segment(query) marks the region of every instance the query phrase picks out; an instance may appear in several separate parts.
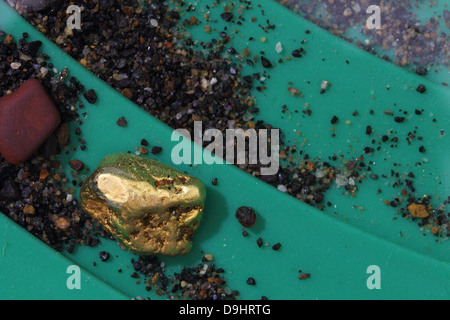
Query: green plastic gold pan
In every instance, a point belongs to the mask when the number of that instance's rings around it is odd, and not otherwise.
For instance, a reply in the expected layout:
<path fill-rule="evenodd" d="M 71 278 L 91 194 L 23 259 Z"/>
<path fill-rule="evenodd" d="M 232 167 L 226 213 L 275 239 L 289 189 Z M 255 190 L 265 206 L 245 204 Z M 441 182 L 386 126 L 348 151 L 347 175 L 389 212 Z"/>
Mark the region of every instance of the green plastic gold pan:
<path fill-rule="evenodd" d="M 39 51 L 48 55 L 57 75 L 65 68 L 88 89 L 95 89 L 97 100 L 93 105 L 80 94 L 84 109 L 78 111 L 83 125 L 71 120 L 69 131 L 72 144 L 65 147 L 56 159 L 63 167 L 75 200 L 79 199 L 79 188 L 99 166 L 104 157 L 119 153 L 129 153 L 140 158 L 153 159 L 183 174 L 203 182 L 205 198 L 201 221 L 192 237 L 192 248 L 184 255 L 169 256 L 157 254 L 159 274 L 145 277 L 136 266 L 140 256 L 106 236 L 96 245 L 77 244 L 72 252 L 54 250 L 4 214 L 0 215 L 0 298 L 5 299 L 129 299 L 137 298 L 168 299 L 158 286 L 147 289 L 165 275 L 172 291 L 180 292 L 197 281 L 224 286 L 215 299 L 238 292 L 237 299 L 258 300 L 262 297 L 291 300 L 318 299 L 450 299 L 450 242 L 446 241 L 447 198 L 450 194 L 449 168 L 450 158 L 449 137 L 450 93 L 447 89 L 360 50 L 310 23 L 275 2 L 253 0 L 252 9 L 231 8 L 235 20 L 228 21 L 228 0 L 215 5 L 211 1 L 196 1 L 195 10 L 181 9 L 180 30 L 187 29 L 201 51 L 209 52 L 200 45 L 220 36 L 225 29 L 231 42 L 224 44 L 224 55 L 231 45 L 243 61 L 232 59 L 230 66 L 238 68 L 241 75 L 253 76 L 255 83 L 248 96 L 254 95 L 259 113 L 244 115 L 254 128 L 261 121 L 281 130 L 280 163 L 281 168 L 295 168 L 291 173 L 305 179 L 307 171 L 314 173 L 314 179 L 330 178 L 330 182 L 320 207 L 311 205 L 312 200 L 320 202 L 320 194 L 296 198 L 286 193 L 287 189 L 300 188 L 292 184 L 268 183 L 231 164 L 207 163 L 211 153 L 186 139 L 192 156 L 192 162 L 174 161 L 173 152 L 180 149 L 181 136 L 170 127 L 127 99 L 127 91 L 118 92 L 71 57 L 2 1 L 0 5 L 0 30 L 17 41 L 27 32 L 27 41 L 43 41 Z M 235 215 L 240 207 L 253 208 L 257 220 L 251 227 L 242 227 Z M 162 152 L 139 152 L 144 138 L 149 149 L 161 146 Z M 74 160 L 82 161 L 85 168 L 78 173 L 69 163 Z M 292 55 L 292 51 L 304 49 L 301 59 Z M 197 280 L 185 276 L 189 266 Z M 252 65 L 246 61 L 255 55 L 259 56 Z M 164 111 L 167 106 L 157 105 L 154 110 Z M 269 69 L 261 56 L 265 57 L 273 66 Z M 16 81 L 12 73 L 0 75 Z M 252 53 L 247 58 L 240 54 L 247 50 Z M 189 299 L 192 295 L 180 293 L 179 297 Z M 200 161 L 194 162 L 194 154 L 200 154 Z M 142 34 L 142 42 L 151 41 Z M 211 263 L 217 269 L 212 276 Z"/>

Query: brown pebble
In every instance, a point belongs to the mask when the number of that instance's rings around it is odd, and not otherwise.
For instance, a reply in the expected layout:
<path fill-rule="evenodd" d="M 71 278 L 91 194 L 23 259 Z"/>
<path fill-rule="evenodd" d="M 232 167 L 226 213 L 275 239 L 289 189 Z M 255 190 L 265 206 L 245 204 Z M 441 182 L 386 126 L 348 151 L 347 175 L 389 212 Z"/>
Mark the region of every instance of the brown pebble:
<path fill-rule="evenodd" d="M 23 83 L 15 92 L 0 98 L 0 152 L 5 159 L 12 164 L 19 164 L 29 159 L 50 136 L 60 124 L 60 115 L 58 110 L 44 88 L 37 79 L 30 79 Z"/>
<path fill-rule="evenodd" d="M 64 231 L 68 229 L 70 226 L 70 220 L 65 217 L 60 217 L 56 219 L 54 225 L 55 223 L 55 227 Z"/>
<path fill-rule="evenodd" d="M 45 180 L 49 175 L 48 169 L 44 168 L 40 171 L 40 175 L 39 177 L 41 181 Z"/>
<path fill-rule="evenodd" d="M 310 274 L 306 273 L 301 273 L 303 274 L 300 274 L 298 278 L 301 280 L 304 280 L 310 278 Z"/>
<path fill-rule="evenodd" d="M 125 117 L 122 117 L 117 120 L 117 125 L 121 127 L 126 127 L 127 125 L 127 119 L 126 121 Z"/>
<path fill-rule="evenodd" d="M 4 42 L 5 45 L 9 45 L 11 44 L 13 40 L 13 36 L 10 34 L 9 34 L 5 37 Z"/>
<path fill-rule="evenodd" d="M 35 209 L 32 205 L 26 204 L 23 210 L 23 212 L 26 214 L 35 214 Z"/>
<path fill-rule="evenodd" d="M 70 138 L 69 127 L 68 123 L 62 123 L 58 128 L 56 132 L 56 136 L 57 138 L 58 144 L 60 147 L 64 147 L 68 145 L 70 142 Z"/>
<path fill-rule="evenodd" d="M 126 97 L 126 98 L 131 100 L 133 96 L 133 93 L 130 88 L 126 88 L 124 89 L 123 89 L 121 93 L 122 93 L 122 95 Z"/>
<path fill-rule="evenodd" d="M 293 96 L 298 96 L 300 94 L 300 90 L 296 88 L 290 87 L 289 86 L 288 90 L 291 94 Z"/>
<path fill-rule="evenodd" d="M 208 261 L 210 261 L 214 260 L 214 258 L 212 254 L 205 254 L 204 258 Z"/>
<path fill-rule="evenodd" d="M 84 164 L 82 161 L 78 160 L 74 159 L 76 160 L 72 160 L 69 162 L 69 166 L 74 170 L 78 172 L 83 170 L 85 165 Z"/>
<path fill-rule="evenodd" d="M 407 207 L 412 216 L 418 218 L 425 218 L 429 216 L 429 214 L 425 206 L 426 205 L 420 204 L 412 203 Z"/>
<path fill-rule="evenodd" d="M 196 17 L 192 16 L 189 18 L 189 21 L 190 25 L 196 25 L 198 23 L 198 19 Z"/>

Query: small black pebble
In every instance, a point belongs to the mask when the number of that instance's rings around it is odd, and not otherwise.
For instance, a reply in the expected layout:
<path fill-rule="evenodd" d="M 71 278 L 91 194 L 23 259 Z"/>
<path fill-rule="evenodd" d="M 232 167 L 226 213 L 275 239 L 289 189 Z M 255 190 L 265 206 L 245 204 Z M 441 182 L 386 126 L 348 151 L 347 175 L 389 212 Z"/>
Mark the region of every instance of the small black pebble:
<path fill-rule="evenodd" d="M 222 19 L 228 22 L 231 21 L 232 17 L 233 19 L 233 14 L 232 14 L 228 12 L 224 12 L 226 13 L 222 13 L 221 16 Z"/>
<path fill-rule="evenodd" d="M 237 209 L 235 215 L 240 224 L 244 227 L 249 228 L 253 226 L 255 224 L 256 220 L 256 214 L 253 208 L 242 206 Z"/>
<path fill-rule="evenodd" d="M 334 116 L 333 116 L 331 120 L 331 124 L 336 124 L 338 121 L 339 120 L 338 117 Z"/>
<path fill-rule="evenodd" d="M 295 49 L 297 50 L 292 51 L 292 56 L 299 58 L 303 56 L 302 55 L 300 51 L 301 50 Z"/>
<path fill-rule="evenodd" d="M 97 96 L 94 90 L 92 89 L 89 90 L 83 94 L 83 95 L 89 103 L 93 104 L 96 103 L 97 100 Z"/>
<path fill-rule="evenodd" d="M 156 146 L 152 147 L 151 153 L 154 155 L 156 155 L 160 153 L 161 153 L 162 149 L 163 148 L 159 146 Z"/>
<path fill-rule="evenodd" d="M 420 93 L 424 93 L 426 91 L 426 87 L 422 84 L 420 84 L 417 88 L 416 90 Z"/>
<path fill-rule="evenodd" d="M 263 66 L 263 67 L 268 68 L 272 68 L 273 66 L 271 62 L 266 58 L 262 56 L 261 57 L 261 62 Z"/>
<path fill-rule="evenodd" d="M 109 253 L 105 251 L 101 251 L 99 254 L 100 260 L 104 262 L 108 260 L 110 258 L 110 254 Z"/>
<path fill-rule="evenodd" d="M 365 147 L 363 150 L 364 153 L 373 153 L 374 149 L 370 147 Z"/>
<path fill-rule="evenodd" d="M 213 178 L 212 181 L 212 185 L 216 186 L 218 181 L 218 179 L 217 178 Z"/>
<path fill-rule="evenodd" d="M 141 141 L 141 145 L 144 146 L 148 146 L 149 144 L 147 140 L 143 139 Z"/>
<path fill-rule="evenodd" d="M 256 285 L 256 282 L 254 278 L 250 277 L 246 282 L 248 285 Z"/>
<path fill-rule="evenodd" d="M 282 244 L 278 243 L 272 246 L 273 251 L 274 250 L 277 251 L 280 249 L 281 245 Z"/>
<path fill-rule="evenodd" d="M 420 147 L 419 148 L 419 152 L 423 153 L 427 150 L 422 146 Z"/>
<path fill-rule="evenodd" d="M 229 47 L 227 50 L 229 54 L 236 54 L 236 50 L 232 47 Z"/>
<path fill-rule="evenodd" d="M 394 118 L 395 122 L 400 123 L 404 121 L 405 119 L 405 117 L 400 117 L 398 116 Z"/>
<path fill-rule="evenodd" d="M 42 42 L 40 41 L 33 41 L 23 45 L 20 50 L 26 55 L 33 57 L 36 56 L 37 53 L 42 44 Z"/>
<path fill-rule="evenodd" d="M 262 247 L 263 243 L 263 242 L 262 238 L 258 238 L 256 242 L 257 242 L 258 247 Z"/>
<path fill-rule="evenodd" d="M 423 76 L 427 74 L 427 69 L 425 67 L 421 66 L 419 66 L 416 70 L 416 74 Z"/>

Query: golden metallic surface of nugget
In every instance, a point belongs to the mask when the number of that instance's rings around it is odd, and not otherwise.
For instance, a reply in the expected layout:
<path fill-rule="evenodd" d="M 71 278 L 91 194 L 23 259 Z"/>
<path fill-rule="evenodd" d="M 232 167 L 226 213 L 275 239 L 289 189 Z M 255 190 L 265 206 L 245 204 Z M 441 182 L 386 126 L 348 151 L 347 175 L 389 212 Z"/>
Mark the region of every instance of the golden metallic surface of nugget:
<path fill-rule="evenodd" d="M 99 166 L 83 184 L 80 194 L 80 201 L 82 209 L 99 222 L 125 247 L 135 253 L 143 255 L 160 254 L 170 256 L 184 255 L 192 249 L 192 238 L 198 228 L 202 217 L 206 196 L 205 186 L 200 180 L 152 159 L 148 159 L 125 153 L 116 153 L 103 158 Z"/>

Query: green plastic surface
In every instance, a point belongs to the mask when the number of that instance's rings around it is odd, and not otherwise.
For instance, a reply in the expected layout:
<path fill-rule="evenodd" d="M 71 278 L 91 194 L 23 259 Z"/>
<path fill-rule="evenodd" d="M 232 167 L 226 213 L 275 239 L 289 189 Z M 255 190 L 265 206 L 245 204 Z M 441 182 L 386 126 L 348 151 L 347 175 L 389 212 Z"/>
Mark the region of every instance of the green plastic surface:
<path fill-rule="evenodd" d="M 416 223 L 398 217 L 393 209 L 385 206 L 382 199 L 390 199 L 400 191 L 382 183 L 387 180 L 365 181 L 355 198 L 341 194 L 343 190 L 336 188 L 325 195 L 335 206 L 322 212 L 287 195 L 230 165 L 204 165 L 181 165 L 176 167 L 203 180 L 207 188 L 206 209 L 190 255 L 173 258 L 161 257 L 168 274 L 181 271 L 182 266 L 197 265 L 205 253 L 213 254 L 216 264 L 226 270 L 225 277 L 230 288 L 240 291 L 240 299 L 258 299 L 264 295 L 272 299 L 450 299 L 450 244 L 420 230 Z M 416 126 L 424 139 L 427 154 L 418 153 L 419 144 L 408 145 L 402 140 L 397 148 L 383 148 L 371 156 L 373 173 L 386 173 L 397 162 L 403 165 L 397 168 L 400 173 L 415 171 L 417 193 L 445 196 L 449 194 L 448 164 L 450 159 L 449 134 L 440 135 L 440 130 L 448 128 L 450 111 L 448 90 L 359 50 L 304 20 L 275 2 L 262 1 L 265 17 L 257 7 L 243 15 L 248 22 L 255 15 L 261 22 L 269 19 L 277 28 L 265 34 L 257 24 L 245 24 L 232 41 L 238 52 L 247 46 L 255 52 L 263 50 L 274 62 L 303 45 L 308 53 L 301 59 L 280 64 L 268 72 L 267 90 L 255 93 L 260 111 L 257 117 L 283 129 L 288 144 L 303 144 L 301 148 L 312 157 L 323 156 L 325 161 L 333 153 L 342 154 L 347 158 L 359 156 L 371 139 L 364 134 L 366 125 L 371 124 L 379 135 L 392 128 L 402 138 Z M 93 299 L 102 299 L 146 297 L 159 298 L 132 279 L 131 253 L 121 250 L 114 241 L 105 240 L 96 248 L 80 247 L 72 254 L 54 252 L 4 216 L 0 214 L 0 298 L 7 299 Z M 72 152 L 60 160 L 65 163 L 72 159 L 79 159 L 94 170 L 105 155 L 116 152 L 134 152 L 143 137 L 153 146 L 160 145 L 164 150 L 156 159 L 171 165 L 171 151 L 177 142 L 171 142 L 172 129 L 143 111 L 90 73 L 35 30 L 4 3 L 0 1 L 0 29 L 18 38 L 27 31 L 31 39 L 44 41 L 41 52 L 46 52 L 57 69 L 68 68 L 85 86 L 97 90 L 98 102 L 94 105 L 86 104 L 87 118 L 83 120 L 83 134 L 88 144 L 88 150 Z M 235 210 L 241 205 L 252 206 L 258 214 L 257 224 L 248 230 L 249 236 L 243 237 L 241 227 L 234 216 Z M 426 110 L 421 117 L 413 117 L 403 124 L 397 124 L 382 111 L 399 108 L 409 111 L 410 116 L 417 107 Z M 81 266 L 83 283 L 80 290 L 67 290 L 67 266 L 72 264 Z M 367 289 L 368 266 L 377 265 L 381 271 L 381 289 Z M 259 249 L 255 242 L 258 236 L 271 244 L 282 243 L 280 251 L 273 251 L 270 246 Z M 335 114 L 340 119 L 335 138 L 330 138 L 330 119 Z M 193 39 L 206 39 L 213 36 L 202 33 L 203 25 L 191 30 Z M 100 262 L 98 251 L 108 250 L 113 258 L 106 263 Z M 303 93 L 303 98 L 290 96 L 288 86 L 298 87 Z M 319 93 L 322 80 L 328 80 L 332 85 L 323 95 Z M 117 118 L 126 117 L 129 125 L 124 129 L 116 125 Z M 303 106 L 306 101 L 313 112 L 310 117 L 303 117 Z M 299 269 L 312 275 L 305 281 L 298 280 Z M 419 94 L 415 89 L 421 82 L 427 86 L 426 94 Z M 285 49 L 280 55 L 274 50 L 279 40 Z M 206 8 L 198 4 L 196 13 L 200 19 Z M 244 66 L 242 74 L 262 70 Z M 250 287 L 245 281 L 251 276 L 258 284 Z M 217 8 L 210 13 L 220 20 L 221 9 Z M 426 157 L 428 162 L 420 167 L 414 165 Z M 287 104 L 290 110 L 283 114 L 280 107 Z M 213 187 L 210 182 L 215 176 L 219 184 Z M 267 40 L 263 45 L 258 39 L 266 35 Z M 212 29 L 222 30 L 220 21 Z M 352 117 L 353 110 L 358 110 L 360 116 Z M 363 211 L 355 209 L 354 205 L 366 207 Z M 378 195 L 377 188 L 383 188 L 385 193 Z M 252 35 L 257 41 L 247 41 Z"/>
<path fill-rule="evenodd" d="M 400 6 L 395 7 L 395 2 L 388 3 L 386 2 L 380 3 L 380 8 L 391 6 L 393 10 L 389 10 L 381 14 L 382 25 L 387 20 L 397 20 L 402 25 L 401 20 L 405 19 L 404 22 L 410 17 L 419 21 L 418 25 L 411 23 L 404 26 L 407 28 L 413 26 L 416 28 L 420 26 L 425 26 L 432 21 L 438 23 L 435 32 L 443 37 L 448 37 L 450 27 L 446 25 L 446 21 L 443 16 L 443 12 L 448 9 L 449 4 L 448 1 L 435 1 L 431 2 L 413 1 L 406 1 L 401 4 L 408 8 L 405 11 L 399 10 Z M 397 46 L 385 47 L 374 43 L 375 36 L 370 32 L 362 32 L 364 26 L 359 24 L 357 20 L 342 28 L 343 33 L 338 35 L 344 39 L 352 39 L 352 44 L 358 47 L 357 40 L 368 45 L 371 52 L 375 52 L 380 57 L 385 55 L 403 69 L 415 72 L 418 65 L 409 60 L 409 63 L 403 66 L 400 58 L 404 51 Z M 343 13 L 340 6 L 326 6 L 324 1 L 317 1 L 280 0 L 276 0 L 277 2 L 284 3 L 299 15 L 311 21 L 328 27 Z M 448 62 L 448 49 L 438 50 L 427 50 L 422 53 L 433 57 L 428 61 L 416 50 L 419 46 L 416 39 L 412 39 L 412 45 L 407 50 L 411 52 L 412 60 L 416 59 L 428 69 L 428 73 L 424 77 L 440 85 L 448 84 L 450 74 L 448 64 L 446 67 L 445 62 Z M 308 10 L 304 11 L 298 8 L 299 4 L 306 4 L 316 9 L 311 12 Z M 360 16 L 361 22 L 370 15 L 369 14 Z M 382 39 L 387 38 L 384 33 L 381 33 Z M 363 2 L 359 2 L 363 10 Z M 432 40 L 437 44 L 438 40 Z M 393 27 L 394 30 L 401 29 Z M 370 4 L 378 5 L 374 2 Z"/>

